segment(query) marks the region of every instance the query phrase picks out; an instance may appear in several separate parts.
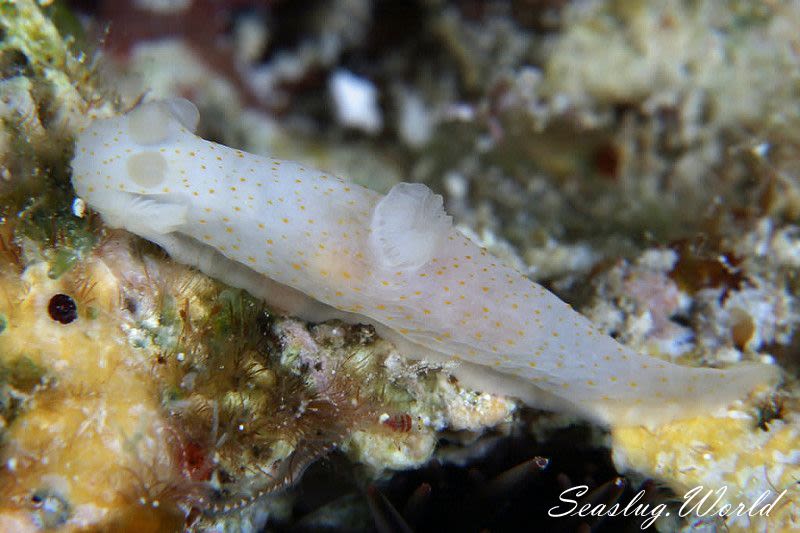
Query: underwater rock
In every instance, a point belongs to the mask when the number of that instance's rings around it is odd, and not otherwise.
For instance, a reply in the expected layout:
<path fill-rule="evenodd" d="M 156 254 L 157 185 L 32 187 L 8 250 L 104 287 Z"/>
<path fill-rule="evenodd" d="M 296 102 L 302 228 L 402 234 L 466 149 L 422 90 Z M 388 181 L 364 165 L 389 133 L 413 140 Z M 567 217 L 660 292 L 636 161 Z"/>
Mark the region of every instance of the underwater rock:
<path fill-rule="evenodd" d="M 316 3 L 306 10 L 286 1 L 250 9 L 251 2 L 216 2 L 210 18 L 199 1 L 175 16 L 194 21 L 168 40 L 154 41 L 159 21 L 143 17 L 112 27 L 108 42 L 115 55 L 100 55 L 91 44 L 105 13 L 122 22 L 133 6 L 119 2 L 75 3 L 87 11 L 75 18 L 61 2 L 17 1 L 0 5 L 0 221 L 0 492 L 0 529 L 260 530 L 266 524 L 343 523 L 348 512 L 362 525 L 397 514 L 420 530 L 456 516 L 476 524 L 503 524 L 534 511 L 529 502 L 586 479 L 592 501 L 622 501 L 641 486 L 651 500 L 653 479 L 680 498 L 695 485 L 728 490 L 720 504 L 754 500 L 760 492 L 790 489 L 768 517 L 716 519 L 715 525 L 733 530 L 797 528 L 797 426 L 797 225 L 798 207 L 795 4 L 687 4 L 683 2 L 554 2 L 528 10 L 528 2 L 373 4 L 359 0 Z M 149 90 L 145 99 L 189 97 L 201 104 L 203 137 L 332 170 L 385 194 L 400 180 L 420 181 L 441 192 L 456 225 L 476 241 L 596 319 L 600 330 L 638 349 L 695 366 L 766 360 L 786 371 L 782 388 L 719 412 L 643 430 L 639 425 L 557 434 L 575 419 L 531 412 L 511 398 L 469 388 L 452 377 L 453 363 L 411 362 L 372 327 L 332 321 L 317 324 L 282 316 L 249 296 L 172 262 L 152 245 L 104 225 L 92 208 L 74 202 L 69 165 L 77 132 L 91 121 L 128 111 Z M 361 73 L 389 96 L 380 136 L 339 125 L 326 99 L 328 77 L 338 70 Z M 291 488 L 326 468 L 334 472 L 340 505 L 317 505 L 311 485 Z M 447 507 L 453 490 L 477 503 L 466 513 Z M 657 519 L 660 528 L 681 527 L 674 516 Z M 392 475 L 385 470 L 424 465 L 426 469 Z M 512 455 L 486 441 L 519 445 Z M 579 520 L 557 526 L 595 527 Z M 500 522 L 483 521 L 497 510 Z M 345 456 L 348 467 L 331 466 Z"/>

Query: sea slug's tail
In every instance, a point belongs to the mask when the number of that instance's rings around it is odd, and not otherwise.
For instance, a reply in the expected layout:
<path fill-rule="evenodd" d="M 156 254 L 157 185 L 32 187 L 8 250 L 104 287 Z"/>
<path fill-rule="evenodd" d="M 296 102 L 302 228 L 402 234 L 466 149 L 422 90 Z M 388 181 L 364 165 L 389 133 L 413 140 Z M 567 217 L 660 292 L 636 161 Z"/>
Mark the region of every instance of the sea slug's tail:
<path fill-rule="evenodd" d="M 643 388 L 641 397 L 634 400 L 601 399 L 588 405 L 588 415 L 610 426 L 639 425 L 654 427 L 675 420 L 700 416 L 712 416 L 723 412 L 738 400 L 744 400 L 750 395 L 774 389 L 781 379 L 780 369 L 773 365 L 746 363 L 727 369 L 693 368 L 669 365 L 680 369 L 681 379 L 672 372 L 673 389 L 670 394 L 653 394 L 647 387 Z"/>

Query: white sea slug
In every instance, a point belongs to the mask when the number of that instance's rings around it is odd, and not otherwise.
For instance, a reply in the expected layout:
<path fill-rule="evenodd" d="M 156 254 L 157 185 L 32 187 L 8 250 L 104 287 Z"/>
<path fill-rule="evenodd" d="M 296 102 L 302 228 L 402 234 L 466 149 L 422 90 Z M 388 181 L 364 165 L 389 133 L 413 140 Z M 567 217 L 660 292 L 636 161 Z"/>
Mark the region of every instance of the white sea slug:
<path fill-rule="evenodd" d="M 73 163 L 73 183 L 77 194 L 111 226 L 124 228 L 162 246 L 175 260 L 194 266 L 213 277 L 242 288 L 291 314 L 315 321 L 334 318 L 372 324 L 407 356 L 439 362 L 457 361 L 452 371 L 465 383 L 479 389 L 517 396 L 534 406 L 576 412 L 605 423 L 654 424 L 667 419 L 712 411 L 776 380 L 777 368 L 765 365 L 742 365 L 729 369 L 690 368 L 639 354 L 598 331 L 589 321 L 551 293 L 486 252 L 455 230 L 443 209 L 442 198 L 420 184 L 399 183 L 386 196 L 298 163 L 253 155 L 194 136 L 199 114 L 189 101 L 177 99 L 147 103 L 120 117 L 94 121 L 78 138 Z"/>

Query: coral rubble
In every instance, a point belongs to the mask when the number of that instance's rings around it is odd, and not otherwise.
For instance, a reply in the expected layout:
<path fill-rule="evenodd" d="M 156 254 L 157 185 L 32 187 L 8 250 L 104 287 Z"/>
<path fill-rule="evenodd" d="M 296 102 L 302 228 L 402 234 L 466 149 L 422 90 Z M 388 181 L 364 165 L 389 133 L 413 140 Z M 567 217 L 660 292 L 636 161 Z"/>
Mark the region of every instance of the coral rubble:
<path fill-rule="evenodd" d="M 266 524 L 365 529 L 374 521 L 425 530 L 456 522 L 502 529 L 523 512 L 545 512 L 565 486 L 586 482 L 591 503 L 623 501 L 641 487 L 648 502 L 664 502 L 672 513 L 654 522 L 662 530 L 723 526 L 732 532 L 798 528 L 800 463 L 797 342 L 800 241 L 798 61 L 797 2 L 585 1 L 421 2 L 295 2 L 207 1 L 87 2 L 0 0 L 0 530 L 258 530 Z M 202 109 L 202 136 L 255 152 L 303 161 L 386 193 L 398 181 L 419 181 L 441 192 L 459 230 L 589 315 L 599 328 L 638 350 L 687 365 L 721 366 L 742 361 L 772 361 L 784 370 L 784 385 L 726 410 L 653 428 L 580 426 L 572 418 L 522 410 L 513 399 L 463 388 L 443 367 L 409 360 L 369 327 L 332 322 L 313 324 L 276 314 L 263 303 L 169 260 L 157 247 L 106 226 L 69 188 L 73 138 L 89 120 L 129 110 L 141 98 L 188 96 Z M 676 516 L 684 494 L 698 486 L 724 492 L 717 505 L 754 502 L 765 490 L 776 504 L 768 516 Z M 369 85 L 365 106 L 337 116 L 335 81 L 343 73 Z M 620 526 L 624 521 L 546 520 L 555 527 Z M 328 468 L 338 484 L 325 499 L 315 491 Z M 475 504 L 465 513 L 451 503 L 460 498 Z M 666 496 L 649 479 L 672 490 Z"/>

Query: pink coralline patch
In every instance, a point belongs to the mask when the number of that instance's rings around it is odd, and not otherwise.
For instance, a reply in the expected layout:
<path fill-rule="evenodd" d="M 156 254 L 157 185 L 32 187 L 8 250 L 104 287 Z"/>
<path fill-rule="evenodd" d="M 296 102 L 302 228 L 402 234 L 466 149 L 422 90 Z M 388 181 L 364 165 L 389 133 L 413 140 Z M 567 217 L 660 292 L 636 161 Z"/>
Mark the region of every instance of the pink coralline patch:
<path fill-rule="evenodd" d="M 297 356 L 301 364 L 305 366 L 315 385 L 320 390 L 326 390 L 331 386 L 332 376 L 334 372 L 330 361 L 321 355 L 319 346 L 303 323 L 293 319 L 286 319 L 280 321 L 276 326 L 277 333 L 283 345 L 297 351 Z"/>
<path fill-rule="evenodd" d="M 687 352 L 693 346 L 694 332 L 674 320 L 677 315 L 688 313 L 689 298 L 669 276 L 665 270 L 666 265 L 647 265 L 642 263 L 634 266 L 623 266 L 608 280 L 609 284 L 606 288 L 605 301 L 616 301 L 619 307 L 616 328 L 620 328 L 619 333 L 630 341 L 645 347 L 648 351 L 671 357 L 677 357 Z"/>
<path fill-rule="evenodd" d="M 282 341 L 288 345 L 298 350 L 298 356 L 304 364 L 312 365 L 318 362 L 319 347 L 303 323 L 295 320 L 285 320 L 281 322 L 279 333 Z"/>
<path fill-rule="evenodd" d="M 623 283 L 623 290 L 635 303 L 638 308 L 648 310 L 652 318 L 653 333 L 658 334 L 675 324 L 670 320 L 681 308 L 681 294 L 677 284 L 661 272 L 636 271 L 626 277 Z"/>

